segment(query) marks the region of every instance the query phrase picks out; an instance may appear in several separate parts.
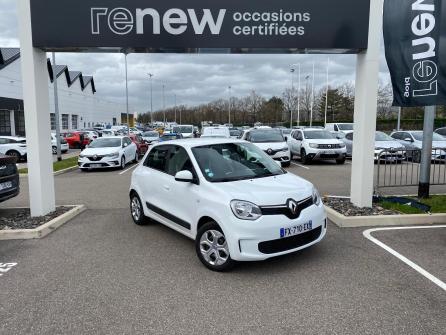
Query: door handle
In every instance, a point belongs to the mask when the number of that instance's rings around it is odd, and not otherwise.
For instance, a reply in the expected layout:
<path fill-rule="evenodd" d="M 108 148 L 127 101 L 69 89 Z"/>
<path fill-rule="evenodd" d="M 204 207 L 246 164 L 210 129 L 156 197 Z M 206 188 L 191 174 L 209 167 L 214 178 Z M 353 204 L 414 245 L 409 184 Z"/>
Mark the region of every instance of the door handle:
<path fill-rule="evenodd" d="M 167 191 L 171 190 L 169 189 L 171 188 L 167 185 L 164 185 L 163 188 Z"/>

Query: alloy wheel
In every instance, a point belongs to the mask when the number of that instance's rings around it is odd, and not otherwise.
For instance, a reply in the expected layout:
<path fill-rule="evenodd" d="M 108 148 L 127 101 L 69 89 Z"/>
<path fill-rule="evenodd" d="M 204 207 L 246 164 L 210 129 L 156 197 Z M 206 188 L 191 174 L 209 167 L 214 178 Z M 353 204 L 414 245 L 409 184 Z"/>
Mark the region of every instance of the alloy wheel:
<path fill-rule="evenodd" d="M 139 221 L 141 217 L 141 211 L 142 213 L 141 204 L 138 198 L 139 197 L 134 196 L 131 201 L 131 214 L 134 220 L 135 221 Z"/>
<path fill-rule="evenodd" d="M 211 265 L 215 266 L 219 266 L 224 264 L 228 261 L 229 257 L 229 251 L 227 242 L 225 237 L 220 231 L 214 230 L 206 230 L 202 235 L 200 239 L 200 250 L 203 257 L 206 262 Z"/>

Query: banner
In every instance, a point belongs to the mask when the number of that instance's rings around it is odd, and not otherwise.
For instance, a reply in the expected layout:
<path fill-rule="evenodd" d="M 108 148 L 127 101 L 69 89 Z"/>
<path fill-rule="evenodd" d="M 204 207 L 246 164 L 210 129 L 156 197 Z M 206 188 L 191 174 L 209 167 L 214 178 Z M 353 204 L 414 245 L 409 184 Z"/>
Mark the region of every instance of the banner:
<path fill-rule="evenodd" d="M 357 53 L 367 48 L 370 0 L 211 0 L 31 0 L 31 8 L 33 39 L 33 45 L 47 51 L 117 51 L 127 49 L 133 52 L 207 52 L 206 49 L 226 49 L 221 52 L 246 53 L 297 52 L 302 49 L 309 53 Z"/>
<path fill-rule="evenodd" d="M 384 20 L 383 25 L 384 41 L 386 58 L 391 77 L 394 97 L 393 105 L 403 107 L 441 105 L 446 104 L 446 18 L 446 1 L 438 0 L 384 0 Z"/>

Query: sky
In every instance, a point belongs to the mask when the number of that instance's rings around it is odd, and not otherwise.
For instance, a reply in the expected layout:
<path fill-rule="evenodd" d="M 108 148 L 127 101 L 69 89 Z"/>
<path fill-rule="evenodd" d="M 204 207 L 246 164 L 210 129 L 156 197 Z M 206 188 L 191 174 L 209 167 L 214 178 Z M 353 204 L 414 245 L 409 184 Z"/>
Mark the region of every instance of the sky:
<path fill-rule="evenodd" d="M 174 106 L 176 97 L 177 104 L 192 106 L 222 98 L 228 100 L 229 92 L 228 86 L 231 86 L 231 96 L 238 97 L 247 95 L 253 90 L 266 98 L 273 96 L 281 96 L 284 90 L 291 87 L 291 75 L 290 68 L 295 64 L 301 63 L 301 86 L 305 85 L 305 77 L 309 75 L 309 84 L 311 80 L 313 62 L 316 66 L 314 79 L 315 91 L 326 86 L 326 77 L 327 55 L 286 55 L 186 54 L 131 54 L 127 55 L 128 67 L 129 101 L 130 110 L 139 113 L 150 110 L 150 83 L 148 73 L 153 73 L 153 111 L 163 108 L 162 86 L 165 86 L 164 103 L 166 107 Z M 68 65 L 70 70 L 77 70 L 86 75 L 93 75 L 98 97 L 125 105 L 125 73 L 124 56 L 119 54 L 71 53 L 56 53 L 56 63 Z M 0 47 L 19 47 L 16 0 L 0 0 Z M 330 55 L 329 78 L 329 85 L 334 86 L 347 82 L 354 83 L 355 77 L 356 55 Z M 385 83 L 390 80 L 382 46 L 380 66 L 380 80 Z M 297 69 L 293 80 L 297 87 Z"/>

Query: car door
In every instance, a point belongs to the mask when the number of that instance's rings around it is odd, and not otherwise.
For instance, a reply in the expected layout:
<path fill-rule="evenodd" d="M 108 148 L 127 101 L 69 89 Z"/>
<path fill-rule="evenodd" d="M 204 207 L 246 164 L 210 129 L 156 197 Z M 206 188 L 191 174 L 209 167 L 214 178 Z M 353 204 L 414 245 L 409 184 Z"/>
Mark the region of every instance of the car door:
<path fill-rule="evenodd" d="M 296 148 L 295 150 L 296 144 L 296 138 L 295 140 L 296 133 L 297 131 L 295 130 L 294 129 L 288 137 L 288 141 L 287 142 L 289 146 L 291 153 L 294 154 L 296 153 Z"/>
<path fill-rule="evenodd" d="M 296 154 L 300 155 L 301 150 L 302 146 L 303 138 L 303 134 L 301 130 L 298 130 L 295 135 L 295 146 Z"/>
<path fill-rule="evenodd" d="M 124 149 L 124 153 L 126 158 L 126 162 L 128 162 L 134 159 L 134 156 L 132 142 L 128 137 L 124 137 L 123 139 Z"/>
<path fill-rule="evenodd" d="M 346 145 L 347 154 L 348 156 L 352 156 L 353 138 L 353 133 L 348 133 L 343 140 Z"/>
<path fill-rule="evenodd" d="M 182 231 L 186 234 L 190 234 L 192 226 L 195 222 L 199 196 L 199 192 L 198 177 L 189 155 L 185 149 L 178 145 L 171 145 L 171 147 L 168 155 L 166 171 L 170 178 L 169 186 L 170 190 L 161 190 L 166 193 L 169 201 L 166 204 L 167 211 L 171 214 L 171 221 Z M 187 170 L 191 172 L 197 182 L 186 182 L 176 181 L 175 178 L 176 172 Z"/>

